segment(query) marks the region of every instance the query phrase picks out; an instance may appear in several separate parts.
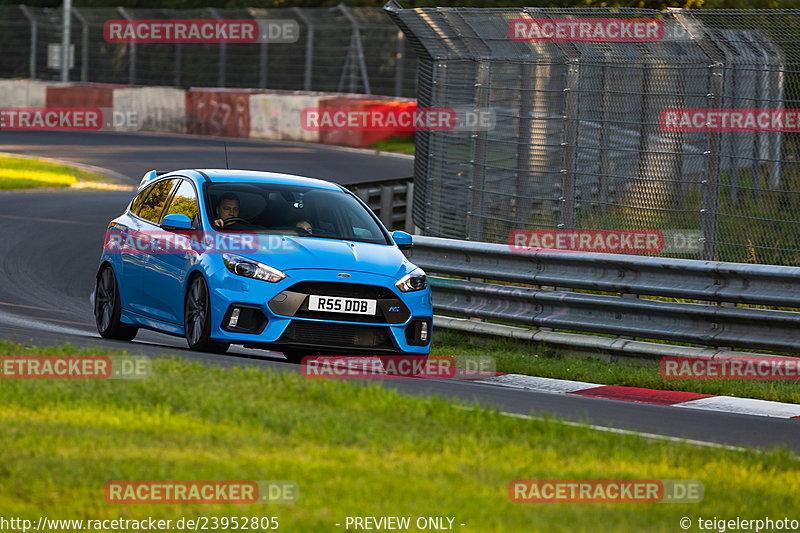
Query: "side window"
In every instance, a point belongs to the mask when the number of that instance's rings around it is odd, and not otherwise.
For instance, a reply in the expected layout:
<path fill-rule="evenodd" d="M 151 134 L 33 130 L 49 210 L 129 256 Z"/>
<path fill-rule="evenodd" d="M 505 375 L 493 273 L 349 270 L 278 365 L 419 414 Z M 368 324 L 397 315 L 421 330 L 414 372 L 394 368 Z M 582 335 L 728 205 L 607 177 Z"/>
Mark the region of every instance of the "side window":
<path fill-rule="evenodd" d="M 186 214 L 192 221 L 192 228 L 196 229 L 199 225 L 197 196 L 193 186 L 189 181 L 183 180 L 179 186 L 165 215 L 174 214 Z"/>
<path fill-rule="evenodd" d="M 171 191 L 178 180 L 176 179 L 167 179 L 159 182 L 153 185 L 151 193 L 144 200 L 138 213 L 138 216 L 156 224 L 160 221 L 160 218 Z"/>
<path fill-rule="evenodd" d="M 150 194 L 153 185 L 151 185 L 138 194 L 133 201 L 131 205 L 130 210 L 132 213 L 137 214 L 145 198 Z"/>

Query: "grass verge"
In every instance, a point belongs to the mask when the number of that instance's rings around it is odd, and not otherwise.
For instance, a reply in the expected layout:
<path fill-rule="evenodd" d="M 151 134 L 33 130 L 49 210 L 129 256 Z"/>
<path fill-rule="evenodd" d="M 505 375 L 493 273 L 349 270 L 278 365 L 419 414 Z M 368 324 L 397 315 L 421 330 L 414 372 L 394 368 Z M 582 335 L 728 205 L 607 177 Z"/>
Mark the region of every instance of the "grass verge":
<path fill-rule="evenodd" d="M 597 531 L 676 531 L 681 517 L 783 516 L 795 506 L 800 486 L 797 459 L 787 451 L 739 452 L 657 441 L 566 426 L 554 420 L 534 421 L 506 417 L 487 409 L 466 410 L 442 399 L 407 397 L 374 384 L 308 380 L 295 373 L 275 373 L 251 368 L 215 369 L 176 360 L 154 360 L 152 377 L 133 381 L 2 380 L 0 384 L 0 504 L 5 516 L 87 519 L 125 518 L 129 519 L 210 516 L 278 516 L 282 531 L 339 531 L 348 516 L 451 516 L 462 531 Z M 104 501 L 103 488 L 108 480 L 295 480 L 300 488 L 299 502 L 291 505 L 111 505 Z M 691 504 L 526 504 L 509 502 L 508 484 L 515 479 L 696 479 L 705 483 L 704 501 Z M 41 349 L 0 342 L 0 354 L 99 354 L 99 350 L 68 347 Z"/>
<path fill-rule="evenodd" d="M 447 330 L 438 329 L 433 337 L 434 341 L 431 353 L 435 355 L 469 356 L 488 355 L 495 358 L 497 372 L 502 372 L 590 382 L 609 385 L 617 385 L 751 398 L 793 403 L 800 403 L 800 388 L 797 381 L 707 380 L 666 380 L 661 377 L 657 360 L 642 359 L 635 364 L 624 362 L 611 362 L 587 356 L 568 355 L 562 350 L 543 343 L 536 344 L 505 338 L 484 338 Z"/>
<path fill-rule="evenodd" d="M 394 136 L 386 140 L 377 142 L 370 145 L 370 149 L 395 152 L 399 152 L 413 155 L 415 152 L 415 140 L 413 135 L 411 136 Z"/>
<path fill-rule="evenodd" d="M 97 186 L 104 188 L 112 185 L 107 177 L 98 173 L 90 172 L 71 166 L 31 158 L 0 155 L 0 190 L 39 188 L 59 188 Z"/>

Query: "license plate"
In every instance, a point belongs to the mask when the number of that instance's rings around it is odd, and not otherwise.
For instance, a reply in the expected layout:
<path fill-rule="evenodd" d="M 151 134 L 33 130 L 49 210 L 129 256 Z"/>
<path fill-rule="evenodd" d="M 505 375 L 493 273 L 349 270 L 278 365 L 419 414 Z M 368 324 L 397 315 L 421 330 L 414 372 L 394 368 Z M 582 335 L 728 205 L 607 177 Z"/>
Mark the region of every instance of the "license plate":
<path fill-rule="evenodd" d="M 318 311 L 338 313 L 344 313 L 370 315 L 376 315 L 377 300 L 340 297 L 330 297 L 326 296 L 310 295 L 308 305 L 309 311 Z"/>

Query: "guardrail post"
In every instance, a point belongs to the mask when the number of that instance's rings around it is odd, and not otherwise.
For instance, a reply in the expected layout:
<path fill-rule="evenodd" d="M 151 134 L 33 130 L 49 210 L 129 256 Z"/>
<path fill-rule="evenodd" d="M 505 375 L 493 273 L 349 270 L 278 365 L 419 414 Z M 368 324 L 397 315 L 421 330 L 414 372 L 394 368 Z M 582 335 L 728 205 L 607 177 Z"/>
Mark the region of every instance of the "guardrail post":
<path fill-rule="evenodd" d="M 407 182 L 406 191 L 406 198 L 405 203 L 406 207 L 405 216 L 404 230 L 409 233 L 414 233 L 413 212 L 414 185 L 413 181 Z"/>
<path fill-rule="evenodd" d="M 393 207 L 394 185 L 380 185 L 380 208 L 379 217 L 386 227 L 391 231 L 393 228 Z"/>
<path fill-rule="evenodd" d="M 24 15 L 29 21 L 31 25 L 31 33 L 30 46 L 31 48 L 29 62 L 29 74 L 31 79 L 36 79 L 37 61 L 37 42 L 38 24 L 34 16 L 30 12 L 28 7 L 24 5 L 19 5 L 20 8 Z"/>
<path fill-rule="evenodd" d="M 135 85 L 136 77 L 136 43 L 128 43 L 129 49 L 129 76 L 128 83 L 130 85 Z M 118 7 L 117 10 L 125 19 L 129 21 L 134 20 L 128 14 L 124 7 Z"/>

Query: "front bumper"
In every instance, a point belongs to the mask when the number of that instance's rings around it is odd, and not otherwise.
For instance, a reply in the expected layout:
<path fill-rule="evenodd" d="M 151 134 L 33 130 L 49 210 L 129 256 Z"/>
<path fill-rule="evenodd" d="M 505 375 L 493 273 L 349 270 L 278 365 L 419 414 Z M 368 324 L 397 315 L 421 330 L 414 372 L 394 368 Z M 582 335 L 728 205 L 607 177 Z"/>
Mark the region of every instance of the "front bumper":
<path fill-rule="evenodd" d="M 277 350 L 298 350 L 319 353 L 429 354 L 432 320 L 430 289 L 403 294 L 394 285 L 395 280 L 383 275 L 349 272 L 351 277 L 345 280 L 337 275 L 342 271 L 303 269 L 287 271 L 287 278 L 277 283 L 269 283 L 232 274 L 221 268 L 209 282 L 211 294 L 212 332 L 211 336 L 214 341 Z M 308 294 L 376 299 L 378 303 L 376 315 L 359 315 L 309 311 L 307 306 Z"/>

